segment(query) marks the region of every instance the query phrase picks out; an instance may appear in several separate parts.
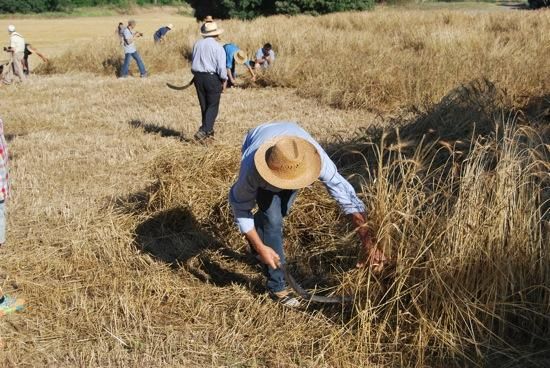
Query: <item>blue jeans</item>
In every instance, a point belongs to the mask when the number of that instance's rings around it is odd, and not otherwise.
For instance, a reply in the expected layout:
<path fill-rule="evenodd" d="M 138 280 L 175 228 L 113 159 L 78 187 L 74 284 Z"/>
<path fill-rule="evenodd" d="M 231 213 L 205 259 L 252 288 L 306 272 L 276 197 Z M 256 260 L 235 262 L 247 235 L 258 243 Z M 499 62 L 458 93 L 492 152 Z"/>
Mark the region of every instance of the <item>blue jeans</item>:
<path fill-rule="evenodd" d="M 121 71 L 121 77 L 127 77 L 128 75 L 129 67 L 131 59 L 132 58 L 135 60 L 138 66 L 140 73 L 141 76 L 146 76 L 147 72 L 144 64 L 141 58 L 139 53 L 137 51 L 133 53 L 126 53 L 125 56 L 124 62 Z"/>
<path fill-rule="evenodd" d="M 264 244 L 273 249 L 279 255 L 281 264 L 286 264 L 283 243 L 283 227 L 284 217 L 287 216 L 298 192 L 295 190 L 285 190 L 276 193 L 259 188 L 256 200 L 259 208 L 254 217 L 256 231 L 257 231 Z M 267 289 L 272 292 L 277 292 L 286 289 L 284 274 L 279 268 L 274 270 L 264 264 L 264 272 L 267 278 Z"/>

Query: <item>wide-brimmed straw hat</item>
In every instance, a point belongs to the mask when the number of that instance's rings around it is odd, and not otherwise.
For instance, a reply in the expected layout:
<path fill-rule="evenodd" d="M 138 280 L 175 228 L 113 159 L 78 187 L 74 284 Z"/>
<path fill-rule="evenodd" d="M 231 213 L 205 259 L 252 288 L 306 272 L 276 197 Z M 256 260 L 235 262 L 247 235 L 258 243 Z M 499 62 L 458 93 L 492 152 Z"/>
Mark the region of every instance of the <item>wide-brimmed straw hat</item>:
<path fill-rule="evenodd" d="M 245 52 L 241 50 L 238 50 L 234 55 L 235 62 L 238 64 L 243 64 L 246 62 L 247 58 L 247 56 Z"/>
<path fill-rule="evenodd" d="M 174 28 L 173 24 L 167 24 L 169 25 L 165 26 L 171 30 Z"/>
<path fill-rule="evenodd" d="M 256 168 L 261 177 L 270 184 L 279 189 L 300 189 L 308 186 L 318 179 L 321 169 L 321 159 L 319 153 L 314 145 L 306 140 L 295 136 L 279 136 L 265 142 L 259 147 L 254 156 L 254 160 Z"/>
<path fill-rule="evenodd" d="M 223 33 L 223 29 L 218 28 L 216 23 L 214 22 L 207 22 L 209 23 L 204 23 L 202 27 L 201 28 L 201 35 L 204 37 L 212 37 L 217 36 Z"/>

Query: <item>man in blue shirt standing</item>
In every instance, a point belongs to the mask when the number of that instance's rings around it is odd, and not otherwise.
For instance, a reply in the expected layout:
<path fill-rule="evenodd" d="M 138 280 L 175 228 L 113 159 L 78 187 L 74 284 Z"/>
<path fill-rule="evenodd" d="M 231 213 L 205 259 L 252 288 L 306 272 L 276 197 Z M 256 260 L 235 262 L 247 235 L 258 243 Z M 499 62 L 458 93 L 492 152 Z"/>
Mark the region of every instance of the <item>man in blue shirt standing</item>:
<path fill-rule="evenodd" d="M 129 20 L 128 25 L 122 32 L 122 39 L 125 56 L 124 62 L 121 71 L 121 78 L 126 78 L 128 75 L 130 60 L 132 58 L 136 61 L 142 78 L 147 76 L 147 72 L 144 64 L 139 53 L 138 52 L 135 45 L 134 39 L 143 36 L 143 34 L 134 30 L 136 24 L 135 20 Z"/>
<path fill-rule="evenodd" d="M 286 263 L 283 245 L 283 219 L 289 212 L 299 189 L 309 186 L 318 179 L 322 182 L 355 227 L 362 243 L 364 254 L 357 264 L 359 268 L 368 263 L 375 271 L 381 271 L 386 259 L 382 251 L 374 246 L 366 224 L 365 207 L 348 181 L 339 174 L 335 165 L 323 149 L 308 133 L 294 122 L 273 122 L 263 124 L 249 131 L 242 146 L 242 157 L 239 175 L 229 194 L 229 200 L 239 228 L 246 238 L 259 259 L 265 264 L 265 272 L 267 279 L 267 288 L 272 298 L 289 307 L 299 307 L 300 301 L 292 295 L 285 282 L 284 273 L 279 266 Z M 252 211 L 257 204 L 258 210 L 254 215 Z"/>
<path fill-rule="evenodd" d="M 201 109 L 201 126 L 194 137 L 197 141 L 203 141 L 214 136 L 214 125 L 219 109 L 221 94 L 226 88 L 227 75 L 226 64 L 226 57 L 224 49 L 217 41 L 219 35 L 223 33 L 223 30 L 218 28 L 216 22 L 209 22 L 202 25 L 201 30 L 201 34 L 203 39 L 196 42 L 193 48 L 191 70 L 194 76 L 194 82 Z"/>
<path fill-rule="evenodd" d="M 166 34 L 173 29 L 174 26 L 171 24 L 169 24 L 165 26 L 158 29 L 154 34 L 154 41 L 155 43 L 159 43 L 164 42 Z"/>
<path fill-rule="evenodd" d="M 245 51 L 240 50 L 238 46 L 233 43 L 228 43 L 223 46 L 224 50 L 226 54 L 226 65 L 228 78 L 227 87 L 229 88 L 237 84 L 236 81 L 236 64 L 241 64 L 246 66 L 252 78 L 252 82 L 256 80 L 255 74 L 251 66 L 251 62 L 247 59 Z"/>

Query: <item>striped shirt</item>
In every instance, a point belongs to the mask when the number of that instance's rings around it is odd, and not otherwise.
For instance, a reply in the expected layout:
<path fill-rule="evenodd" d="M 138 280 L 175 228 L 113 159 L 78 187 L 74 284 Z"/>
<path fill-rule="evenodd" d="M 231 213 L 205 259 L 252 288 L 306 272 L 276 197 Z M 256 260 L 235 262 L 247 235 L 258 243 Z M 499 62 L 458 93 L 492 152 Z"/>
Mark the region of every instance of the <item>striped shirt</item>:
<path fill-rule="evenodd" d="M 318 179 L 325 185 L 330 195 L 337 202 L 344 213 L 349 214 L 359 212 L 365 212 L 365 206 L 357 196 L 355 191 L 351 184 L 337 172 L 336 166 L 323 149 L 311 136 L 296 123 L 290 122 L 275 122 L 263 124 L 249 131 L 242 146 L 242 157 L 239 177 L 229 192 L 229 199 L 238 227 L 242 233 L 246 233 L 254 229 L 254 223 L 252 210 L 255 206 L 257 193 L 259 188 L 279 193 L 281 189 L 274 187 L 261 178 L 254 164 L 254 155 L 263 142 L 278 136 L 294 136 L 305 139 L 315 146 L 321 158 L 321 171 Z"/>
<path fill-rule="evenodd" d="M 8 167 L 8 153 L 7 144 L 4 135 L 4 125 L 2 120 L 0 117 L 0 200 L 3 201 L 7 200 L 9 192 Z"/>

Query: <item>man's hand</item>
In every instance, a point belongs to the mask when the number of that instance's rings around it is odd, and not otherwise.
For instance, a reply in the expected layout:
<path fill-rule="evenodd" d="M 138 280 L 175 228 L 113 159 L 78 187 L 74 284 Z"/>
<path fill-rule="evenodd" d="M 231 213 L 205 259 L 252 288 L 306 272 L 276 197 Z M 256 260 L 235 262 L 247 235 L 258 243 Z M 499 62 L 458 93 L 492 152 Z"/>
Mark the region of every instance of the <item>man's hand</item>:
<path fill-rule="evenodd" d="M 277 254 L 273 249 L 269 247 L 264 245 L 264 246 L 260 247 L 256 250 L 259 256 L 261 261 L 268 266 L 273 269 L 277 269 L 280 263 L 280 258 Z"/>
<path fill-rule="evenodd" d="M 350 215 L 352 223 L 356 226 L 357 230 L 362 246 L 361 252 L 356 267 L 361 268 L 367 265 L 371 268 L 373 272 L 380 272 L 384 268 L 384 264 L 388 261 L 383 252 L 375 247 L 373 240 L 367 227 L 364 214 L 360 213 L 354 213 Z"/>

